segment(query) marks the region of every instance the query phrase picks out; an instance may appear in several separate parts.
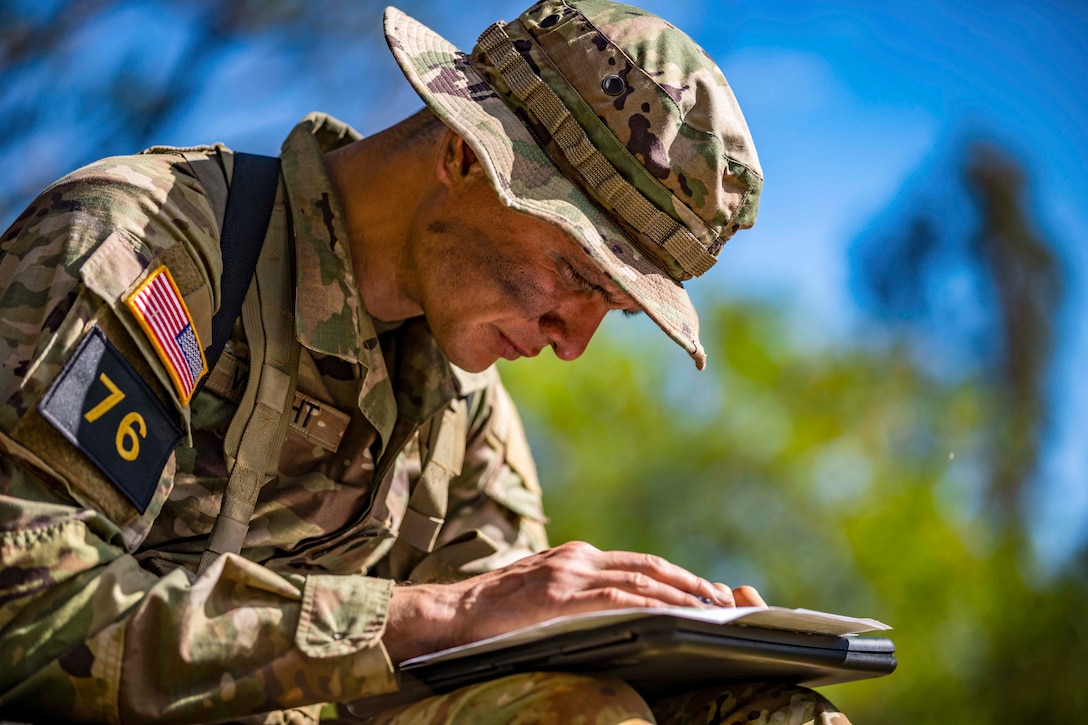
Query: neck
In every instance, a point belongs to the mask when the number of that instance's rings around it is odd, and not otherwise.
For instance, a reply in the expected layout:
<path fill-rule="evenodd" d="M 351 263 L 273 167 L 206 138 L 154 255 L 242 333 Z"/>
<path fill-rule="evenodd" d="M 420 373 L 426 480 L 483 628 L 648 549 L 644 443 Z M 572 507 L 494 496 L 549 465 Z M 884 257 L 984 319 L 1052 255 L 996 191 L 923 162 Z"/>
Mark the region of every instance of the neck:
<path fill-rule="evenodd" d="M 411 283 L 404 271 L 403 259 L 411 228 L 411 221 L 421 192 L 420 157 L 425 155 L 398 150 L 380 133 L 326 154 L 325 159 L 332 182 L 344 209 L 356 285 L 369 314 L 379 321 L 396 322 L 423 314 L 422 309 L 413 299 Z"/>

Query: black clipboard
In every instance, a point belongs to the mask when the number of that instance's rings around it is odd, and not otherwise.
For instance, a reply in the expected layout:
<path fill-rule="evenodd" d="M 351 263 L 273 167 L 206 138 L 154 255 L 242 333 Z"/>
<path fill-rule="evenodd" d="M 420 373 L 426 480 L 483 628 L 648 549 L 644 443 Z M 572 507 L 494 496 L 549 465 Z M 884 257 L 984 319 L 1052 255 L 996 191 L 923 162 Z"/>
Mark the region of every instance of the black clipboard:
<path fill-rule="evenodd" d="M 738 624 L 720 624 L 661 614 L 502 647 L 484 652 L 469 652 L 434 661 L 408 662 L 400 671 L 401 692 L 358 701 L 348 708 L 371 713 L 476 683 L 522 672 L 551 671 L 591 673 L 623 679 L 648 699 L 710 685 L 743 682 L 778 682 L 814 687 L 888 675 L 897 668 L 894 643 L 885 636 L 814 634 Z"/>

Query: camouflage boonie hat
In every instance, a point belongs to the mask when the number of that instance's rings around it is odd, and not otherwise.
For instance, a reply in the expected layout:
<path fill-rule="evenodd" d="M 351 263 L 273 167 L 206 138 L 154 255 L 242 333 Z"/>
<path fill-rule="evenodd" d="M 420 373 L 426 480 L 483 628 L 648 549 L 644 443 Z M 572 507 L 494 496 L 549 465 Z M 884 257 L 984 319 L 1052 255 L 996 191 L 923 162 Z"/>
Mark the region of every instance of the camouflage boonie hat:
<path fill-rule="evenodd" d="M 433 112 L 472 146 L 504 204 L 558 225 L 574 237 L 594 262 L 703 368 L 707 357 L 698 337 L 698 317 L 682 282 L 705 273 L 715 262 L 725 240 L 755 222 L 763 176 L 748 127 L 726 79 L 708 55 L 685 34 L 662 19 L 639 9 L 602 0 L 543 0 L 509 24 L 497 22 L 485 31 L 468 57 L 425 26 L 392 7 L 385 11 L 385 35 L 401 70 Z"/>

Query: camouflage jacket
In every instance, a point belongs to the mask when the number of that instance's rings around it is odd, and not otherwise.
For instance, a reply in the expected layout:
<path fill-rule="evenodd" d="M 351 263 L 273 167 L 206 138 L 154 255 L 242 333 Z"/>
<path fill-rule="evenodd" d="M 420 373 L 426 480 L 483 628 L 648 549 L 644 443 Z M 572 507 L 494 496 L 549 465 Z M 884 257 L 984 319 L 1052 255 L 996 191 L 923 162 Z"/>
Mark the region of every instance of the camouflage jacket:
<path fill-rule="evenodd" d="M 0 659 L 0 711 L 4 716 L 121 722 L 222 720 L 395 690 L 395 670 L 380 642 L 393 581 L 458 576 L 490 568 L 545 546 L 539 489 L 517 413 L 494 371 L 472 376 L 449 365 L 420 318 L 387 330 L 368 316 L 355 286 L 343 217 L 320 154 L 359 138 L 353 130 L 327 117 L 312 114 L 295 129 L 281 148 L 282 178 L 267 237 L 293 246 L 295 334 L 302 346 L 288 428 L 275 477 L 260 490 L 241 555 L 223 555 L 199 577 L 194 572 L 219 508 L 230 464 L 223 446 L 244 385 L 251 353 L 241 321 L 205 387 L 189 401 L 169 358 L 141 322 L 133 300 L 165 266 L 185 307 L 193 336 L 207 346 L 220 291 L 219 204 L 234 166 L 226 148 L 166 149 L 100 161 L 65 177 L 44 192 L 0 239 Z M 462 471 L 449 484 L 448 512 L 432 553 L 405 544 L 398 534 L 422 461 L 420 426 L 459 400 L 469 402 Z M 195 165 L 213 164 L 225 188 L 205 189 Z M 100 449 L 143 467 L 130 478 Z M 85 418 L 80 434 L 65 433 L 64 419 Z"/>

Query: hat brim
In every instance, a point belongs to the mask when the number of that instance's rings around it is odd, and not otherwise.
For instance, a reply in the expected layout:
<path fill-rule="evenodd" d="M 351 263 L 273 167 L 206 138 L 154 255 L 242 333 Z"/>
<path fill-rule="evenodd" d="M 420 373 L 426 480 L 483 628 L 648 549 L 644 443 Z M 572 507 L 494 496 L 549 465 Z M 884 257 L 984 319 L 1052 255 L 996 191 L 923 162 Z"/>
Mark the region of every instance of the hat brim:
<path fill-rule="evenodd" d="M 662 271 L 627 238 L 620 228 L 556 167 L 525 126 L 455 46 L 424 25 L 391 6 L 385 10 L 384 31 L 393 56 L 411 85 L 435 114 L 468 143 L 478 157 L 501 201 L 511 208 L 555 224 L 571 235 L 604 273 L 639 304 L 646 314 L 671 338 L 691 355 L 698 369 L 705 367 L 706 354 L 699 340 L 698 315 L 685 288 Z"/>

